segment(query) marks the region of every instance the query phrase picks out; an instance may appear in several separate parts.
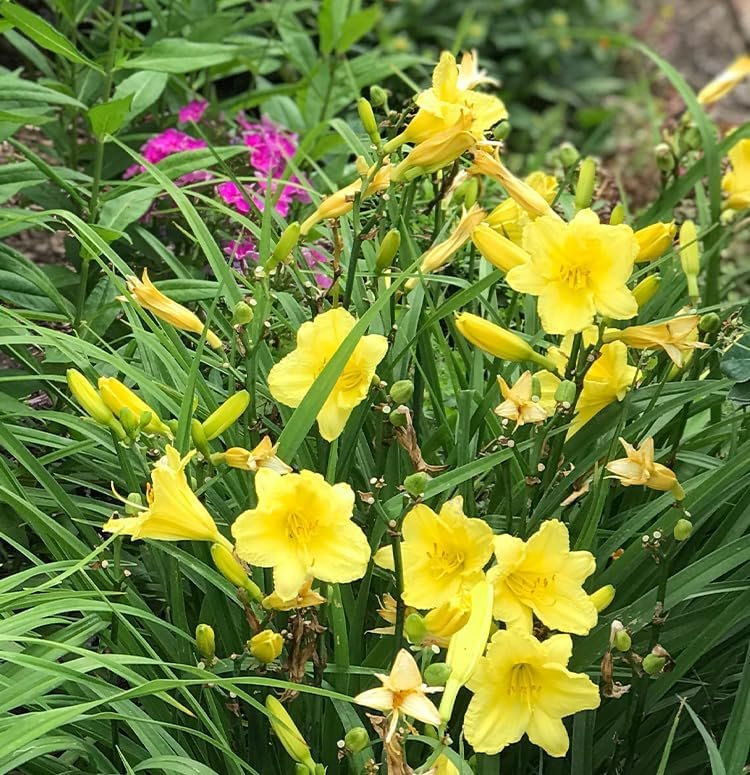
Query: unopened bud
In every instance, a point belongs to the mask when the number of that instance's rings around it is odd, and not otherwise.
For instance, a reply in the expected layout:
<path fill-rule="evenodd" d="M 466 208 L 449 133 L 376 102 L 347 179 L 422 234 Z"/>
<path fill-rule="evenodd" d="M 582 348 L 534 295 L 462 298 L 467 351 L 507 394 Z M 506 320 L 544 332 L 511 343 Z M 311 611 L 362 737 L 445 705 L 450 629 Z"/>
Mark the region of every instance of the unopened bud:
<path fill-rule="evenodd" d="M 375 269 L 377 274 L 382 274 L 386 269 L 390 268 L 399 250 L 401 240 L 401 236 L 398 229 L 391 229 L 383 238 L 377 252 L 375 262 Z"/>
<path fill-rule="evenodd" d="M 575 402 L 576 394 L 576 384 L 570 380 L 562 380 L 558 386 L 555 393 L 555 399 L 557 403 L 570 406 Z"/>
<path fill-rule="evenodd" d="M 559 147 L 559 156 L 561 164 L 566 168 L 571 167 L 575 164 L 579 157 L 579 152 L 573 144 L 568 142 L 564 142 Z"/>
<path fill-rule="evenodd" d="M 289 714 L 280 702 L 270 694 L 266 696 L 265 704 L 271 726 L 285 750 L 294 761 L 307 767 L 308 773 L 315 773 L 316 766 L 311 756 L 309 747 L 298 728 Z"/>
<path fill-rule="evenodd" d="M 193 443 L 203 456 L 210 460 L 211 452 L 203 427 L 199 420 L 194 417 L 191 421 L 191 436 Z"/>
<path fill-rule="evenodd" d="M 405 619 L 404 626 L 404 631 L 409 641 L 415 645 L 420 645 L 424 639 L 427 629 L 423 617 L 417 613 L 412 613 Z"/>
<path fill-rule="evenodd" d="M 603 611 L 613 602 L 615 595 L 615 589 L 613 585 L 605 585 L 593 592 L 589 597 L 599 613 Z"/>
<path fill-rule="evenodd" d="M 476 203 L 479 193 L 479 181 L 477 177 L 472 176 L 459 185 L 454 192 L 453 199 L 458 203 L 462 203 L 465 208 L 470 209 Z"/>
<path fill-rule="evenodd" d="M 623 203 L 617 203 L 610 213 L 610 217 L 609 221 L 610 225 L 618 225 L 624 222 L 626 212 Z"/>
<path fill-rule="evenodd" d="M 139 430 L 144 430 L 151 424 L 153 417 L 153 413 L 149 410 L 145 410 L 140 414 L 138 422 Z"/>
<path fill-rule="evenodd" d="M 254 315 L 254 311 L 250 305 L 244 301 L 239 301 L 234 307 L 231 321 L 232 325 L 248 325 L 253 319 Z"/>
<path fill-rule="evenodd" d="M 714 333 L 718 332 L 721 326 L 721 318 L 715 311 L 702 315 L 699 321 L 699 330 L 704 333 Z"/>
<path fill-rule="evenodd" d="M 657 274 L 650 274 L 640 281 L 634 288 L 632 292 L 640 309 L 655 295 L 661 282 L 661 277 Z"/>
<path fill-rule="evenodd" d="M 408 380 L 398 380 L 392 385 L 389 391 L 389 395 L 394 402 L 398 404 L 403 404 L 410 401 L 414 392 L 414 385 L 412 381 L 407 379 Z"/>
<path fill-rule="evenodd" d="M 668 144 L 662 142 L 656 145 L 654 149 L 655 157 L 658 168 L 663 172 L 670 172 L 676 167 L 676 162 L 672 150 Z"/>
<path fill-rule="evenodd" d="M 538 376 L 535 373 L 532 377 L 532 400 L 539 399 L 542 394 L 542 389 L 541 382 Z"/>
<path fill-rule="evenodd" d="M 388 96 L 387 92 L 381 87 L 377 85 L 370 86 L 369 95 L 371 104 L 377 107 L 382 107 L 387 104 Z"/>
<path fill-rule="evenodd" d="M 680 247 L 680 260 L 682 268 L 687 280 L 689 296 L 694 299 L 698 298 L 699 294 L 697 280 L 700 270 L 700 250 L 695 223 L 689 219 L 684 221 L 680 229 L 679 237 Z"/>
<path fill-rule="evenodd" d="M 418 472 L 405 477 L 403 484 L 404 488 L 408 494 L 415 498 L 421 497 L 424 493 L 430 478 L 428 474 L 424 472 Z"/>
<path fill-rule="evenodd" d="M 691 536 L 693 529 L 693 525 L 691 521 L 681 517 L 674 526 L 673 533 L 674 539 L 678 541 L 685 541 Z"/>
<path fill-rule="evenodd" d="M 126 433 L 129 437 L 134 439 L 138 434 L 140 429 L 138 420 L 132 410 L 128 407 L 121 407 L 119 414 L 119 420 Z"/>
<path fill-rule="evenodd" d="M 360 119 L 364 129 L 369 138 L 374 145 L 379 148 L 382 144 L 377 123 L 370 103 L 365 97 L 360 97 L 357 103 L 357 107 Z"/>
<path fill-rule="evenodd" d="M 503 141 L 508 138 L 512 128 L 510 123 L 507 119 L 503 119 L 495 125 L 492 131 L 494 140 L 499 141 Z"/>
<path fill-rule="evenodd" d="M 200 624 L 196 627 L 195 636 L 197 650 L 201 658 L 209 665 L 215 661 L 215 636 L 213 628 L 209 625 L 205 624 Z"/>
<path fill-rule="evenodd" d="M 97 390 L 86 378 L 83 374 L 74 369 L 67 369 L 67 380 L 70 391 L 83 410 L 98 423 L 109 427 L 115 419 L 113 414 Z"/>
<path fill-rule="evenodd" d="M 144 504 L 143 499 L 140 493 L 134 492 L 133 493 L 129 493 L 125 502 L 125 506 L 124 511 L 127 516 L 136 516 L 142 512 Z"/>
<path fill-rule="evenodd" d="M 258 601 L 262 599 L 263 595 L 260 589 L 249 577 L 243 566 L 228 547 L 216 542 L 211 547 L 210 551 L 214 564 L 221 574 L 232 584 L 236 587 L 243 589 L 247 591 L 251 599 Z"/>
<path fill-rule="evenodd" d="M 666 658 L 662 656 L 658 656 L 652 653 L 650 653 L 644 657 L 642 663 L 642 668 L 645 673 L 652 676 L 661 672 L 666 664 Z"/>
<path fill-rule="evenodd" d="M 280 634 L 268 629 L 258 633 L 247 642 L 247 646 L 251 655 L 260 662 L 266 664 L 273 662 L 279 657 L 283 648 L 284 639 Z"/>
<path fill-rule="evenodd" d="M 250 401 L 250 396 L 247 390 L 240 390 L 233 394 L 216 409 L 202 424 L 206 439 L 210 441 L 220 435 L 239 419 L 246 409 Z"/>
<path fill-rule="evenodd" d="M 430 664 L 424 671 L 423 674 L 424 682 L 429 686 L 445 686 L 446 683 L 452 671 L 452 668 L 444 662 Z"/>
<path fill-rule="evenodd" d="M 367 748 L 370 742 L 368 733 L 361 725 L 348 730 L 344 738 L 344 741 L 347 749 L 353 753 L 357 753 Z"/>
<path fill-rule="evenodd" d="M 596 163 L 593 158 L 589 157 L 581 162 L 575 193 L 575 204 L 578 211 L 589 207 L 591 203 L 596 180 Z"/>
<path fill-rule="evenodd" d="M 272 253 L 265 266 L 265 270 L 269 272 L 275 268 L 278 264 L 287 260 L 298 241 L 300 236 L 300 223 L 295 221 L 287 226 L 281 235 Z"/>
<path fill-rule="evenodd" d="M 682 142 L 686 150 L 699 150 L 702 146 L 702 137 L 699 130 L 696 126 L 688 126 L 681 135 Z"/>

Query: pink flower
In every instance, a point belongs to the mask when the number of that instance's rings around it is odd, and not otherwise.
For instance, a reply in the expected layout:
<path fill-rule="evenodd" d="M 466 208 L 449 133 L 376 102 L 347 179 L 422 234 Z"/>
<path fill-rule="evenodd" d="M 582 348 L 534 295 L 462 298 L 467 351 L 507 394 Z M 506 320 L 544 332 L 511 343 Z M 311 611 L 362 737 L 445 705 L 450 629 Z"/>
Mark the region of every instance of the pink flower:
<path fill-rule="evenodd" d="M 202 140 L 194 138 L 178 130 L 171 128 L 152 137 L 141 147 L 140 152 L 149 163 L 156 164 L 166 157 L 178 152 L 206 148 L 207 144 Z M 145 171 L 143 165 L 133 165 L 124 172 L 123 178 L 128 178 Z"/>
<path fill-rule="evenodd" d="M 233 240 L 225 243 L 224 248 L 225 254 L 230 257 L 234 268 L 243 273 L 247 271 L 249 261 L 258 262 L 259 256 L 255 241 L 248 236 L 241 240 Z"/>
<path fill-rule="evenodd" d="M 204 100 L 193 100 L 179 110 L 179 123 L 184 124 L 184 123 L 193 122 L 198 123 L 203 116 L 208 106 L 208 102 Z"/>
<path fill-rule="evenodd" d="M 228 205 L 232 207 L 238 212 L 242 214 L 247 214 L 250 210 L 250 205 L 240 189 L 233 181 L 226 181 L 216 186 L 216 192 L 224 201 Z"/>
<path fill-rule="evenodd" d="M 313 247 L 302 247 L 301 253 L 309 268 L 314 268 L 318 266 L 327 264 L 328 260 L 328 256 Z M 316 283 L 320 288 L 327 289 L 331 287 L 333 281 L 330 277 L 317 271 L 314 275 Z"/>

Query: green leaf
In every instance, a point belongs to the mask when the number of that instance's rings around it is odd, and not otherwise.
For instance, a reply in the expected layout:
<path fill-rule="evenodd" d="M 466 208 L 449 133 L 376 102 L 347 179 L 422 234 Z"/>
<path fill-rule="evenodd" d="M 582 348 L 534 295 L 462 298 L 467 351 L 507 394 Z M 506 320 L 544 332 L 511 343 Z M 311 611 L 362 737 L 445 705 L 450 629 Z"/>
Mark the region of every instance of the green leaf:
<path fill-rule="evenodd" d="M 0 300 L 24 308 L 40 311 L 58 311 L 72 318 L 73 310 L 72 305 L 61 295 L 56 287 L 38 267 L 21 254 L 6 246 L 0 246 Z"/>
<path fill-rule="evenodd" d="M 99 225 L 105 228 L 122 232 L 128 226 L 143 216 L 148 210 L 155 197 L 161 192 L 160 186 L 145 186 L 122 194 L 105 201 L 102 207 L 99 220 Z"/>
<path fill-rule="evenodd" d="M 750 380 L 750 333 L 746 334 L 736 342 L 724 353 L 721 363 L 721 370 L 726 376 L 739 382 L 745 382 Z"/>
<path fill-rule="evenodd" d="M 750 381 L 738 382 L 732 387 L 728 394 L 728 399 L 741 406 L 745 406 L 750 404 Z"/>
<path fill-rule="evenodd" d="M 336 45 L 336 53 L 343 54 L 362 37 L 369 33 L 381 17 L 381 12 L 378 6 L 373 5 L 348 17 L 344 25 Z"/>
<path fill-rule="evenodd" d="M 327 55 L 331 53 L 339 39 L 347 14 L 347 4 L 346 0 L 323 0 L 318 17 L 319 41 L 319 48 L 322 53 Z"/>
<path fill-rule="evenodd" d="M 750 726 L 750 646 L 747 651 L 739 687 L 735 695 L 731 713 L 720 746 L 720 752 L 728 773 L 732 774 L 741 772 L 747 760 L 750 749 L 750 736 L 746 733 Z"/>
<path fill-rule="evenodd" d="M 167 72 L 147 71 L 134 73 L 123 80 L 116 88 L 113 95 L 115 100 L 131 96 L 131 104 L 126 119 L 126 123 L 142 113 L 157 101 L 163 92 L 168 80 Z"/>
<path fill-rule="evenodd" d="M 146 52 L 129 60 L 121 66 L 127 69 L 155 70 L 165 73 L 180 74 L 228 63 L 245 54 L 238 46 L 216 43 L 205 43 L 192 41 L 180 38 L 160 40 Z"/>
<path fill-rule="evenodd" d="M 95 106 L 88 111 L 88 116 L 93 132 L 99 141 L 103 141 L 106 136 L 114 136 L 123 125 L 130 109 L 133 95 L 130 95 Z"/>
<path fill-rule="evenodd" d="M 99 66 L 77 51 L 70 41 L 47 22 L 36 14 L 29 10 L 12 2 L 4 2 L 0 7 L 0 13 L 18 30 L 39 46 L 63 57 L 68 60 L 99 70 Z"/>
<path fill-rule="evenodd" d="M 711 735 L 701 720 L 686 701 L 684 706 L 696 727 L 703 741 L 707 751 L 712 775 L 726 775 L 726 770 L 715 742 Z"/>

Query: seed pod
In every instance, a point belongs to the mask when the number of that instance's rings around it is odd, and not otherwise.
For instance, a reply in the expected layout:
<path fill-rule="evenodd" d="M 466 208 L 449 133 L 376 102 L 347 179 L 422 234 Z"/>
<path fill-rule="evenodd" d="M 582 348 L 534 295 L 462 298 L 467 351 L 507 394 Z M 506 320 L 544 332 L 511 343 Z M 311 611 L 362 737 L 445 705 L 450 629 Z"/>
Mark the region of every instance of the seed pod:
<path fill-rule="evenodd" d="M 575 164 L 579 157 L 579 152 L 573 144 L 568 142 L 564 142 L 559 147 L 559 159 L 563 166 L 567 168 L 571 167 Z"/>
<path fill-rule="evenodd" d="M 624 628 L 616 633 L 613 640 L 613 644 L 618 651 L 623 652 L 627 652 L 631 650 L 632 646 L 632 640 L 630 635 Z"/>
<path fill-rule="evenodd" d="M 253 320 L 254 314 L 254 310 L 249 304 L 244 301 L 240 301 L 234 307 L 231 321 L 232 325 L 247 325 Z"/>
<path fill-rule="evenodd" d="M 371 104 L 377 107 L 383 107 L 387 105 L 388 95 L 386 91 L 381 87 L 376 84 L 371 86 L 369 92 Z"/>
<path fill-rule="evenodd" d="M 609 221 L 610 225 L 618 225 L 624 222 L 625 214 L 625 206 L 621 203 L 617 203 L 610 213 L 610 217 Z"/>
<path fill-rule="evenodd" d="M 424 681 L 429 686 L 445 686 L 446 683 L 452 671 L 452 668 L 444 662 L 430 664 L 423 672 Z"/>
<path fill-rule="evenodd" d="M 414 392 L 414 383 L 410 380 L 407 379 L 403 380 L 399 380 L 392 385 L 389 391 L 389 395 L 394 402 L 398 404 L 403 404 L 410 401 Z"/>
<path fill-rule="evenodd" d="M 430 478 L 428 474 L 424 472 L 418 472 L 405 477 L 403 484 L 404 488 L 408 494 L 415 498 L 421 497 L 424 493 Z"/>
<path fill-rule="evenodd" d="M 699 321 L 699 330 L 704 333 L 714 333 L 718 332 L 721 326 L 721 318 L 715 311 L 702 315 Z"/>
<path fill-rule="evenodd" d="M 345 745 L 352 753 L 357 753 L 365 749 L 369 744 L 369 736 L 366 730 L 361 726 L 357 726 L 348 730 L 344 738 Z"/>
<path fill-rule="evenodd" d="M 681 517 L 674 526 L 673 533 L 674 539 L 678 541 L 685 541 L 691 536 L 693 529 L 693 525 L 691 521 Z"/>
<path fill-rule="evenodd" d="M 417 613 L 411 613 L 406 619 L 404 623 L 404 631 L 409 641 L 415 645 L 420 645 L 424 639 L 426 632 L 426 626 L 423 617 Z"/>
<path fill-rule="evenodd" d="M 512 129 L 510 122 L 506 119 L 502 119 L 493 127 L 493 138 L 497 141 L 503 141 L 507 139 Z"/>
<path fill-rule="evenodd" d="M 652 653 L 650 653 L 644 657 L 642 663 L 642 669 L 649 675 L 653 676 L 661 672 L 666 664 L 666 658 L 662 656 L 657 656 Z"/>

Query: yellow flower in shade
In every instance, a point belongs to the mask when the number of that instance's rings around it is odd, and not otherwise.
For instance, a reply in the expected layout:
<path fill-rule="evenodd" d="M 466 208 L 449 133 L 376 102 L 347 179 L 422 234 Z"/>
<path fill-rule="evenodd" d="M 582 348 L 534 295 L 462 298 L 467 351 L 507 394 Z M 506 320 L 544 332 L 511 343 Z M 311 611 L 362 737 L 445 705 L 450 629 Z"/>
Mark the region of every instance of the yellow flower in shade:
<path fill-rule="evenodd" d="M 432 246 L 423 254 L 420 269 L 421 274 L 426 274 L 436 271 L 451 261 L 456 252 L 472 238 L 472 233 L 477 225 L 481 223 L 485 215 L 484 209 L 475 204 L 468 211 L 464 211 L 458 224 L 448 238 Z M 412 278 L 406 285 L 407 289 L 412 288 L 417 284 L 417 278 Z"/>
<path fill-rule="evenodd" d="M 484 566 L 492 554 L 492 530 L 484 520 L 465 517 L 463 510 L 463 499 L 459 495 L 443 504 L 438 515 L 424 504 L 418 504 L 406 515 L 402 527 L 403 540 L 401 548 L 404 582 L 403 600 L 407 605 L 423 609 L 434 608 L 470 590 L 482 578 Z M 393 569 L 392 547 L 388 546 L 378 551 L 373 559 L 381 567 Z"/>
<path fill-rule="evenodd" d="M 172 433 L 168 426 L 159 418 L 158 413 L 116 378 L 108 377 L 99 377 L 98 382 L 99 390 L 104 401 L 111 411 L 118 416 L 123 407 L 129 409 L 137 421 L 146 413 L 150 413 L 151 418 L 143 430 L 149 433 L 160 434 L 172 439 Z"/>
<path fill-rule="evenodd" d="M 333 583 L 345 583 L 363 577 L 371 553 L 365 534 L 352 520 L 355 493 L 347 483 L 331 485 L 319 474 L 304 470 L 283 476 L 267 468 L 261 468 L 254 479 L 258 500 L 257 506 L 240 514 L 232 526 L 238 556 L 252 565 L 273 568 L 275 590 L 283 601 L 297 597 L 301 588 L 311 577 Z"/>
<path fill-rule="evenodd" d="M 278 401 L 292 407 L 297 407 L 356 323 L 355 318 L 343 308 L 335 308 L 319 315 L 311 322 L 304 322 L 297 332 L 297 348 L 272 368 L 268 377 L 268 383 L 271 394 Z M 388 344 L 386 337 L 379 335 L 366 335 L 360 339 L 317 417 L 320 435 L 329 442 L 340 436 L 353 409 L 365 399 L 370 388 L 377 366 L 386 354 Z"/>
<path fill-rule="evenodd" d="M 727 196 L 725 206 L 730 209 L 743 210 L 750 207 L 750 139 L 741 139 L 729 150 L 728 155 L 731 166 L 730 170 L 726 172 L 722 179 L 722 188 Z"/>
<path fill-rule="evenodd" d="M 151 477 L 152 485 L 147 492 L 147 507 L 139 517 L 112 518 L 102 526 L 104 531 L 131 536 L 132 540 L 143 539 L 170 541 L 194 540 L 221 544 L 232 551 L 232 545 L 219 531 L 213 519 L 188 484 L 184 469 L 195 453 L 194 449 L 182 458 L 174 447 L 167 445 L 165 455 L 154 466 Z"/>
<path fill-rule="evenodd" d="M 268 468 L 280 474 L 290 473 L 293 469 L 276 455 L 278 445 L 272 445 L 270 437 L 265 436 L 257 446 L 252 450 L 239 447 L 232 447 L 223 452 L 212 455 L 211 459 L 214 464 L 224 463 L 234 468 L 255 472 L 260 468 Z"/>
<path fill-rule="evenodd" d="M 471 173 L 489 176 L 501 184 L 513 201 L 523 209 L 532 219 L 545 215 L 558 219 L 547 200 L 548 192 L 545 186 L 541 193 L 528 183 L 520 179 L 508 170 L 499 158 L 482 149 L 478 149 L 474 155 L 474 162 L 470 170 Z M 490 224 L 496 227 L 502 226 L 505 216 L 514 211 L 507 205 L 509 211 L 501 217 L 496 208 L 489 216 Z"/>
<path fill-rule="evenodd" d="M 522 243 L 523 228 L 536 216 L 530 214 L 512 198 L 502 202 L 491 211 L 486 220 L 487 224 L 499 234 L 503 235 L 520 247 Z M 556 196 L 558 189 L 558 183 L 555 178 L 540 171 L 536 171 L 524 178 L 524 183 L 543 198 L 550 207 Z M 535 209 L 536 213 L 541 205 L 539 203 Z"/>
<path fill-rule="evenodd" d="M 698 94 L 698 100 L 702 105 L 707 106 L 719 100 L 730 92 L 746 77 L 750 74 L 750 56 L 746 55 L 741 55 L 727 68 L 700 90 Z"/>
<path fill-rule="evenodd" d="M 627 346 L 622 342 L 615 341 L 602 346 L 599 357 L 592 365 L 584 377 L 582 390 L 576 406 L 574 419 L 567 433 L 568 438 L 575 434 L 586 423 L 607 406 L 616 401 L 622 401 L 628 391 L 632 387 L 638 371 L 627 363 Z"/>
<path fill-rule="evenodd" d="M 543 329 L 550 334 L 564 334 L 581 331 L 592 323 L 596 313 L 616 319 L 629 319 L 638 313 L 637 303 L 626 283 L 632 272 L 638 245 L 629 226 L 622 224 L 616 226 L 600 224 L 598 216 L 588 208 L 578 212 L 569 224 L 556 217 L 542 216 L 526 226 L 524 233 L 524 248 L 530 255 L 530 261 L 509 270 L 505 278 L 512 289 L 539 297 L 538 309 Z"/>
<path fill-rule="evenodd" d="M 676 500 L 683 500 L 684 492 L 672 470 L 661 464 L 654 462 L 654 442 L 652 437 L 647 437 L 637 449 L 621 437 L 620 441 L 625 450 L 627 457 L 609 462 L 605 468 L 625 486 L 643 486 L 658 491 L 671 491 Z"/>
<path fill-rule="evenodd" d="M 415 146 L 407 155 L 393 170 L 391 177 L 392 182 L 408 181 L 420 175 L 436 172 L 454 161 L 476 144 L 476 137 L 469 131 L 472 121 L 471 115 L 467 113 L 455 124 L 429 137 Z"/>
<path fill-rule="evenodd" d="M 531 372 L 527 370 L 521 376 L 510 388 L 502 377 L 498 377 L 498 382 L 504 401 L 494 409 L 495 413 L 502 418 L 515 421 L 516 428 L 525 424 L 543 422 L 549 414 L 541 402 L 541 396 L 532 397 L 532 388 L 533 378 Z"/>
<path fill-rule="evenodd" d="M 421 143 L 437 134 L 455 126 L 464 115 L 469 115 L 468 129 L 476 139 L 481 139 L 485 131 L 508 115 L 502 101 L 493 95 L 476 92 L 473 88 L 482 83 L 492 83 L 479 68 L 476 54 L 464 53 L 460 68 L 451 52 L 443 52 L 433 72 L 431 88 L 420 93 L 415 100 L 419 110 L 404 131 L 384 145 L 384 149 L 388 154 L 404 143 Z"/>
<path fill-rule="evenodd" d="M 353 208 L 355 196 L 361 191 L 365 180 L 370 180 L 361 197 L 362 201 L 388 188 L 391 178 L 391 165 L 387 163 L 382 165 L 376 172 L 374 167 L 367 168 L 366 164 L 360 156 L 358 164 L 359 177 L 351 183 L 323 199 L 316 210 L 303 222 L 300 228 L 300 235 L 305 236 L 320 221 L 330 218 L 337 218 L 350 212 Z"/>
<path fill-rule="evenodd" d="M 469 594 L 465 593 L 460 596 L 445 602 L 425 614 L 423 618 L 426 631 L 421 645 L 435 645 L 441 648 L 447 647 L 452 637 L 467 624 L 470 615 L 471 603 Z"/>
<path fill-rule="evenodd" d="M 648 262 L 660 258 L 672 245 L 677 228 L 674 222 L 666 223 L 658 222 L 634 232 L 634 236 L 638 243 L 639 249 L 634 262 L 638 263 Z"/>
<path fill-rule="evenodd" d="M 265 663 L 270 663 L 276 660 L 282 652 L 284 640 L 282 635 L 271 630 L 267 629 L 256 634 L 248 641 L 247 645 L 251 655 L 260 662 Z"/>
<path fill-rule="evenodd" d="M 401 649 L 397 655 L 389 675 L 375 674 L 383 686 L 362 692 L 354 698 L 354 702 L 359 705 L 379 710 L 390 715 L 391 719 L 385 741 L 390 742 L 396 730 L 400 719 L 409 716 L 435 727 L 440 726 L 440 717 L 437 709 L 433 702 L 428 699 L 427 694 L 442 691 L 442 687 L 427 687 L 424 683 L 418 667 L 412 655 L 406 649 Z"/>
<path fill-rule="evenodd" d="M 495 754 L 527 735 L 531 743 L 539 746 L 552 756 L 561 757 L 567 753 L 569 740 L 562 718 L 578 712 L 597 708 L 600 703 L 599 689 L 586 675 L 573 673 L 566 668 L 572 654 L 572 641 L 569 635 L 554 635 L 542 642 L 522 630 L 510 629 L 496 632 L 468 685 L 473 694 L 464 719 L 464 732 L 466 739 L 478 753 Z"/>
<path fill-rule="evenodd" d="M 312 590 L 312 585 L 313 579 L 308 579 L 299 590 L 296 596 L 289 599 L 282 599 L 276 590 L 270 595 L 266 596 L 262 601 L 262 606 L 267 609 L 286 611 L 301 608 L 314 607 L 326 602 L 326 598 L 320 595 L 318 590 Z"/>
<path fill-rule="evenodd" d="M 199 317 L 182 305 L 174 301 L 158 291 L 148 277 L 148 271 L 144 269 L 140 280 L 135 276 L 126 277 L 128 289 L 139 306 L 149 311 L 157 317 L 177 328 L 201 335 L 205 327 Z M 222 343 L 218 336 L 209 329 L 206 334 L 206 341 L 212 348 L 217 349 L 222 348 Z"/>
<path fill-rule="evenodd" d="M 494 587 L 494 617 L 530 633 L 532 626 L 532 613 L 548 628 L 581 635 L 587 634 L 597 621 L 597 610 L 582 586 L 584 580 L 596 570 L 594 556 L 588 551 L 570 551 L 567 526 L 557 520 L 548 520 L 525 542 L 520 538 L 505 534 L 494 537 L 494 550 L 497 564 L 488 571 L 487 578 Z"/>
<path fill-rule="evenodd" d="M 589 595 L 589 598 L 596 608 L 597 612 L 601 613 L 610 606 L 614 599 L 616 591 L 613 585 L 609 584 L 599 588 Z"/>
<path fill-rule="evenodd" d="M 486 221 L 478 225 L 472 233 L 471 239 L 484 258 L 504 273 L 514 267 L 529 261 L 530 257 L 528 253 L 512 241 L 495 230 Z"/>
<path fill-rule="evenodd" d="M 432 775 L 460 775 L 459 770 L 445 754 L 441 754 L 436 760 L 433 765 L 433 768 L 428 772 Z"/>
<path fill-rule="evenodd" d="M 554 370 L 556 365 L 548 358 L 532 349 L 530 345 L 517 335 L 474 314 L 463 312 L 456 316 L 456 327 L 461 335 L 473 345 L 495 357 L 511 361 L 529 361 Z"/>
<path fill-rule="evenodd" d="M 700 342 L 698 338 L 698 324 L 701 317 L 696 314 L 682 315 L 662 323 L 628 327 L 622 330 L 612 330 L 605 332 L 603 338 L 605 342 L 617 340 L 621 341 L 631 348 L 644 350 L 663 349 L 676 366 L 680 367 L 684 366 L 684 354 L 696 349 L 707 348 L 708 344 Z"/>
<path fill-rule="evenodd" d="M 574 338 L 574 334 L 568 334 L 562 338 L 559 346 L 552 346 L 547 351 L 547 356 L 555 365 L 556 370 L 562 375 L 565 371 L 573 348 Z M 583 329 L 582 334 L 582 347 L 587 348 L 596 344 L 599 338 L 599 328 L 594 324 Z"/>

